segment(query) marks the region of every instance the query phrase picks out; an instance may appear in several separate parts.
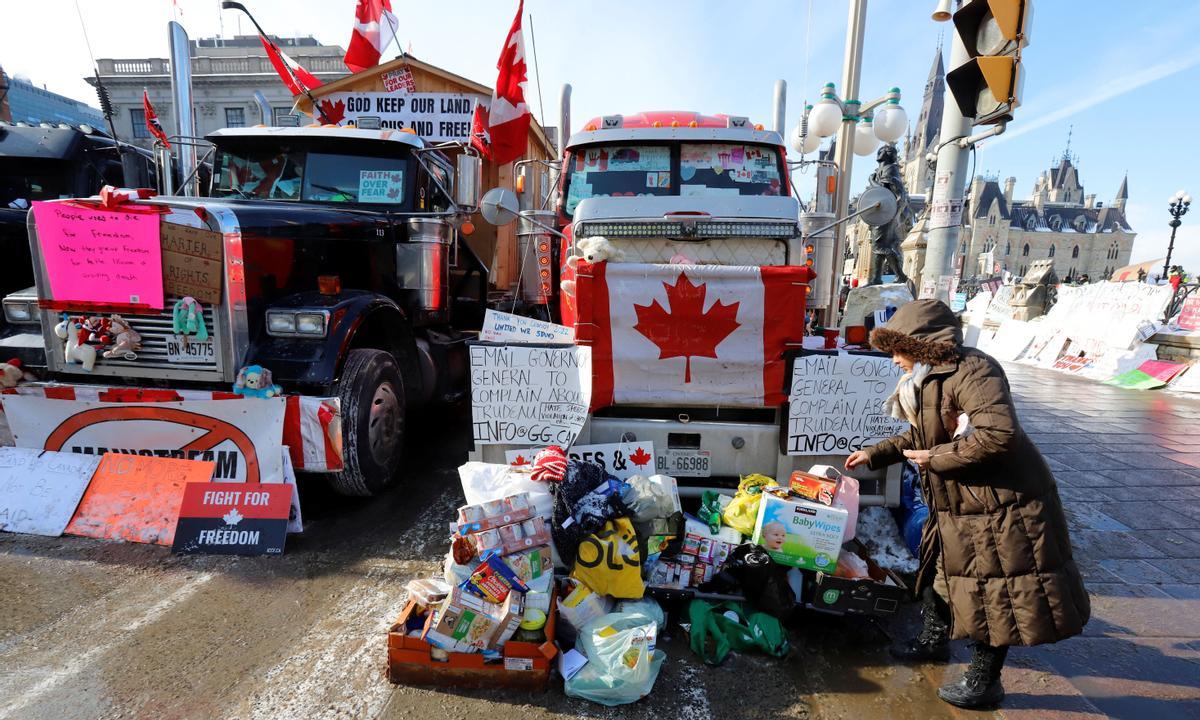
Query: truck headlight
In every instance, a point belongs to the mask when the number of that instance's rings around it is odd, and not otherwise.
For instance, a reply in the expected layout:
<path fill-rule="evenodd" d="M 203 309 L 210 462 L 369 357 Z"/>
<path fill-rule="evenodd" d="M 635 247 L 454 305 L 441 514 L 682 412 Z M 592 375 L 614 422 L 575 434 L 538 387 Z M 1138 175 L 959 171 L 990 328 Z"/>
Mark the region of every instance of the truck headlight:
<path fill-rule="evenodd" d="M 7 322 L 14 324 L 33 324 L 38 322 L 37 311 L 37 303 L 23 300 L 10 300 L 6 299 L 3 303 L 4 315 Z"/>
<path fill-rule="evenodd" d="M 297 310 L 273 310 L 267 312 L 267 331 L 269 335 L 280 337 L 324 337 L 327 331 L 328 319 L 329 315 L 327 311 Z"/>

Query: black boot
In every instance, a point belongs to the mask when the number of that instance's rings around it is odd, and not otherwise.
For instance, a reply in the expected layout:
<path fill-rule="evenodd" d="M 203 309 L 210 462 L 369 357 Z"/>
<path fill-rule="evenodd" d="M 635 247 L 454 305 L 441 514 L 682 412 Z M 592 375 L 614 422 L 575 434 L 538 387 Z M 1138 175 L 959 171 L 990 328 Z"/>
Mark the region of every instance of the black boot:
<path fill-rule="evenodd" d="M 939 697 L 946 702 L 960 708 L 973 709 L 996 706 L 1004 699 L 1004 690 L 1001 683 L 1001 672 L 1007 653 L 1008 647 L 993 647 L 977 642 L 972 644 L 972 660 L 964 675 L 958 681 L 941 687 L 938 692 Z"/>
<path fill-rule="evenodd" d="M 920 613 L 924 627 L 916 638 L 898 642 L 892 645 L 890 652 L 893 657 L 908 662 L 935 661 L 945 662 L 950 658 L 949 635 L 949 610 L 944 601 L 929 588 L 923 593 Z"/>

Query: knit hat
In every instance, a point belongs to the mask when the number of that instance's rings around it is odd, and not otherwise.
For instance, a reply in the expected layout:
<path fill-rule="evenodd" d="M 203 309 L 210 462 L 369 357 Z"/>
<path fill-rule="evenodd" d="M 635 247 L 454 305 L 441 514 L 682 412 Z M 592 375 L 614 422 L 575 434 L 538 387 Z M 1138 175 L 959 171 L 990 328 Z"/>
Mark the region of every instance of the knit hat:
<path fill-rule="evenodd" d="M 564 479 L 567 468 L 567 459 L 564 451 L 561 447 L 552 445 L 537 453 L 533 461 L 531 479 L 537 482 L 560 482 Z"/>

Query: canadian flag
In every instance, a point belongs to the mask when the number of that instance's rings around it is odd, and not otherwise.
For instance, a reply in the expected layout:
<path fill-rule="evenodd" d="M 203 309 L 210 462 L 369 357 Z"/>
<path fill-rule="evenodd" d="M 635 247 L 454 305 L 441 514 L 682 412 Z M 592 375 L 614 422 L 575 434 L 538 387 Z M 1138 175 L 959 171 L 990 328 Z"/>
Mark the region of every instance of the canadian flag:
<path fill-rule="evenodd" d="M 285 85 L 295 97 L 321 85 L 321 81 L 287 55 L 264 35 L 260 34 L 260 40 L 266 51 L 267 57 Z"/>
<path fill-rule="evenodd" d="M 755 407 L 780 405 L 785 399 L 785 351 L 802 345 L 806 286 L 813 276 L 807 267 L 769 266 L 668 265 L 603 262 L 579 265 L 577 285 L 578 319 L 576 325 L 577 343 L 593 347 L 593 410 L 615 404 L 674 404 L 698 406 Z"/>
<path fill-rule="evenodd" d="M 522 28 L 523 0 L 520 1 L 516 16 L 511 27 L 497 65 L 499 72 L 490 106 L 486 114 L 489 144 L 486 156 L 498 165 L 506 164 L 518 158 L 526 152 L 531 115 L 524 96 L 527 74 Z M 481 118 L 481 113 L 477 110 L 475 118 Z"/>
<path fill-rule="evenodd" d="M 355 24 L 344 60 L 345 65 L 353 72 L 358 72 L 378 64 L 383 52 L 395 41 L 398 21 L 392 10 L 390 0 L 358 0 L 355 12 Z"/>

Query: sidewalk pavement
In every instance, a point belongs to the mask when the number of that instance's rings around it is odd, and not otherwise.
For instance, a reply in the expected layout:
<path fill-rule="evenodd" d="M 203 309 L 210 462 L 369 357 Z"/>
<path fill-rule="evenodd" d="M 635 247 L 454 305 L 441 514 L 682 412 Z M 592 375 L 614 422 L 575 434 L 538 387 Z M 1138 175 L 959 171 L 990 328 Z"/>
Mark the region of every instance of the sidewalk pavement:
<path fill-rule="evenodd" d="M 1083 635 L 1056 645 L 1014 650 L 1004 676 L 1008 697 L 1002 714 L 1011 719 L 1104 717 L 1133 718 L 1200 718 L 1200 401 L 1156 391 L 1124 390 L 1038 368 L 1009 363 L 1005 364 L 1017 405 L 1020 422 L 1037 444 L 1055 473 L 1070 525 L 1075 555 L 1092 598 L 1092 617 Z"/>

